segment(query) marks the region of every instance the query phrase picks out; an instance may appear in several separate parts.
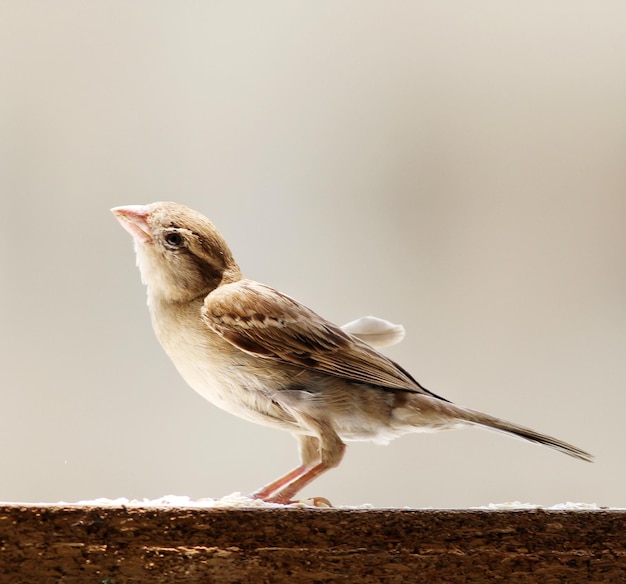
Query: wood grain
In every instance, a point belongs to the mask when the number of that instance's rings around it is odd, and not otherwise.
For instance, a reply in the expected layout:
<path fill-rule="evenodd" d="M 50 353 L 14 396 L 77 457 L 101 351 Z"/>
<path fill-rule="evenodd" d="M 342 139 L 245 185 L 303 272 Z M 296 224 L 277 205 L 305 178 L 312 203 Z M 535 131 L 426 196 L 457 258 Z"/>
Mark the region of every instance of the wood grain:
<path fill-rule="evenodd" d="M 77 583 L 119 584 L 128 582 L 165 583 L 292 583 L 315 584 L 338 582 L 354 584 L 384 583 L 557 583 L 626 582 L 626 511 L 555 511 L 533 510 L 492 511 L 472 510 L 396 510 L 276 509 L 215 509 L 25 505 L 13 504 L 0 506 L 0 583 L 20 584 Z"/>

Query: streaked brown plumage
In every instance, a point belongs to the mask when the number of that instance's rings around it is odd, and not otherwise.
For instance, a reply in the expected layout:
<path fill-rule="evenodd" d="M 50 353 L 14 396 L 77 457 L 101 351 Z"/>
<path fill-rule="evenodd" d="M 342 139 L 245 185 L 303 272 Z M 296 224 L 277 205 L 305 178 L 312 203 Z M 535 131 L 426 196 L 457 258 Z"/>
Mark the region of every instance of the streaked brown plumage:
<path fill-rule="evenodd" d="M 302 465 L 253 494 L 265 500 L 286 503 L 317 476 L 340 463 L 345 449 L 344 440 L 369 440 L 385 443 L 407 432 L 431 431 L 473 425 L 503 431 L 550 447 L 588 462 L 592 455 L 568 443 L 482 413 L 457 406 L 425 389 L 404 369 L 355 336 L 333 324 L 291 298 L 267 286 L 244 278 L 224 239 L 210 221 L 196 211 L 175 203 L 154 203 L 113 208 L 114 215 L 133 236 L 142 279 L 148 289 L 148 303 L 156 336 L 185 380 L 204 397 L 221 408 L 246 419 L 290 431 L 299 441 Z"/>

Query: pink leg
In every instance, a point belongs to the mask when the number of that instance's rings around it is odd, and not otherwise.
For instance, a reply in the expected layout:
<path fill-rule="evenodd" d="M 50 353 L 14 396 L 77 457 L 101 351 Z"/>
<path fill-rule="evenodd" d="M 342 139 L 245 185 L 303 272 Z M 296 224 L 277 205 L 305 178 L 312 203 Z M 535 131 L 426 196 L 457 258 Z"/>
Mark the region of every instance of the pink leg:
<path fill-rule="evenodd" d="M 292 498 L 303 488 L 326 471 L 337 466 L 343 457 L 346 448 L 340 438 L 328 424 L 322 424 L 316 423 L 319 432 L 318 436 L 303 435 L 297 436 L 300 446 L 302 464 L 296 468 L 255 492 L 250 497 L 276 503 L 287 504 L 293 502 Z"/>
<path fill-rule="evenodd" d="M 295 477 L 292 481 L 287 483 L 272 496 L 266 499 L 269 502 L 288 504 L 292 502 L 292 498 L 303 488 L 332 467 L 323 461 L 312 467 L 305 468 L 305 472 Z"/>
<path fill-rule="evenodd" d="M 272 494 L 282 489 L 290 483 L 307 472 L 310 467 L 306 465 L 300 465 L 277 479 L 251 494 L 251 498 L 265 500 L 270 500 Z"/>
<path fill-rule="evenodd" d="M 288 504 L 293 502 L 292 499 L 299 491 L 328 470 L 337 466 L 343 456 L 345 449 L 345 445 L 341 442 L 338 447 L 337 457 L 331 461 L 333 462 L 323 461 L 312 464 L 304 464 L 253 494 L 253 498 L 260 498 L 266 501 L 275 503 Z"/>

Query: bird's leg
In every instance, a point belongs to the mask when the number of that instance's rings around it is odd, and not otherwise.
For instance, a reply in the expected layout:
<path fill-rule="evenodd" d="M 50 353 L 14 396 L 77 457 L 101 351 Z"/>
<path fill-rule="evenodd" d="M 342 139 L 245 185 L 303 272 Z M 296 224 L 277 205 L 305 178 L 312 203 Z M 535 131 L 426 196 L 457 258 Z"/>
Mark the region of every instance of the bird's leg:
<path fill-rule="evenodd" d="M 281 490 L 287 485 L 295 480 L 304 474 L 309 470 L 308 466 L 303 464 L 293 469 L 286 474 L 280 477 L 274 481 L 264 486 L 250 495 L 251 498 L 269 501 L 274 493 Z"/>
<path fill-rule="evenodd" d="M 274 495 L 265 500 L 269 502 L 288 504 L 292 502 L 292 498 L 303 488 L 329 469 L 333 468 L 337 464 L 331 464 L 327 462 L 320 462 L 302 474 L 296 479 L 289 483 Z M 341 457 L 346 446 L 342 445 Z"/>
<path fill-rule="evenodd" d="M 319 440 L 313 436 L 295 435 L 299 445 L 301 464 L 284 475 L 251 494 L 251 498 L 265 500 L 269 500 L 272 495 L 305 473 L 320 461 L 320 449 Z"/>
<path fill-rule="evenodd" d="M 303 464 L 272 484 L 280 483 L 265 500 L 271 502 L 286 504 L 292 502 L 292 498 L 302 489 L 326 471 L 339 465 L 343 457 L 346 447 L 334 430 L 329 425 L 324 424 L 319 428 L 321 437 L 305 436 L 298 436 Z"/>

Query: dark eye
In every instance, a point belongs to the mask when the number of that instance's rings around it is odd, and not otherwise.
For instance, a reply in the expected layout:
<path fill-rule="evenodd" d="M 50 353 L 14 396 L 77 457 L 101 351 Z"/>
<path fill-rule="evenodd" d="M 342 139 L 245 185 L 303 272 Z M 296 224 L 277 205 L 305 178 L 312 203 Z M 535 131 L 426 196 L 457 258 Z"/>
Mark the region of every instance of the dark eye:
<path fill-rule="evenodd" d="M 168 247 L 175 248 L 179 248 L 183 246 L 185 242 L 184 238 L 179 232 L 173 231 L 165 234 L 164 239 Z"/>

